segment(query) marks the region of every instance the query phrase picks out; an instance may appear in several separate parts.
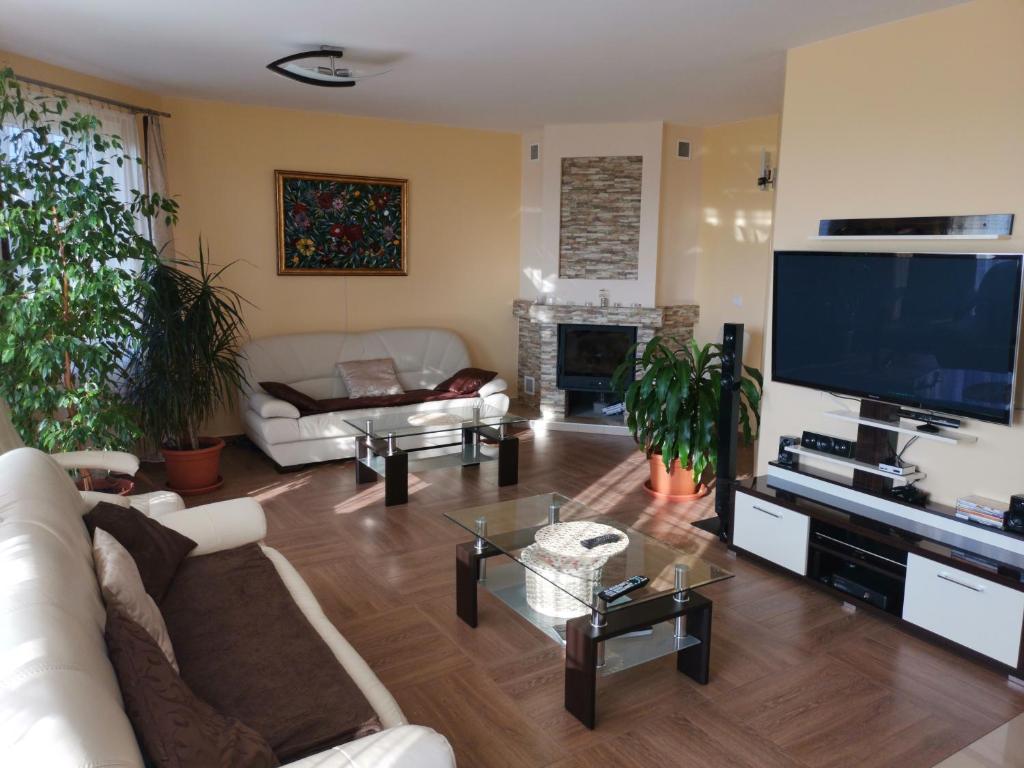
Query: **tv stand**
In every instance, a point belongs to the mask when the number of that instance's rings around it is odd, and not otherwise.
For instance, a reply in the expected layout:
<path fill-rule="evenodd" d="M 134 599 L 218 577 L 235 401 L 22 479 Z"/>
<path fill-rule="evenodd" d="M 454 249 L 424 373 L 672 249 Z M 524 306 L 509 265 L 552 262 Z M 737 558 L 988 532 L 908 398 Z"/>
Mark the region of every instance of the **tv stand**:
<path fill-rule="evenodd" d="M 1024 620 L 1024 536 L 955 519 L 952 508 L 937 504 L 912 505 L 881 490 L 865 489 L 854 480 L 813 468 L 789 469 L 772 464 L 767 475 L 736 482 L 729 547 L 738 553 L 785 570 L 834 593 L 839 600 L 880 612 L 919 634 L 1000 668 L 1008 675 L 1024 678 L 1024 660 L 1021 655 Z"/>

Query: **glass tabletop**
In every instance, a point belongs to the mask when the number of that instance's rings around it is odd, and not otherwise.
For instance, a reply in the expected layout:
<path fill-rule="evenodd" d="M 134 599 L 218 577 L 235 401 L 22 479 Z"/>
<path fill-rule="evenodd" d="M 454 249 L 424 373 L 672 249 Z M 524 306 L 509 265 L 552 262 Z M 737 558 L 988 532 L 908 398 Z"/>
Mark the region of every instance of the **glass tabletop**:
<path fill-rule="evenodd" d="M 518 562 L 527 570 L 586 608 L 603 613 L 676 592 L 676 572 L 679 565 L 683 590 L 692 589 L 733 577 L 732 573 L 691 553 L 674 548 L 635 530 L 614 519 L 596 514 L 585 505 L 560 494 L 550 493 L 445 513 L 447 518 Z M 649 580 L 646 585 L 606 604 L 597 595 L 603 589 L 635 576 L 646 576 Z M 587 549 L 579 541 L 603 536 L 607 542 Z"/>
<path fill-rule="evenodd" d="M 386 414 L 374 419 L 345 419 L 346 424 L 369 437 L 377 439 L 385 439 L 390 435 L 401 437 L 429 434 L 488 426 L 495 427 L 527 423 L 529 418 L 507 413 L 503 414 L 492 408 L 484 406 L 479 408 L 465 407 L 445 410 L 408 413 Z"/>

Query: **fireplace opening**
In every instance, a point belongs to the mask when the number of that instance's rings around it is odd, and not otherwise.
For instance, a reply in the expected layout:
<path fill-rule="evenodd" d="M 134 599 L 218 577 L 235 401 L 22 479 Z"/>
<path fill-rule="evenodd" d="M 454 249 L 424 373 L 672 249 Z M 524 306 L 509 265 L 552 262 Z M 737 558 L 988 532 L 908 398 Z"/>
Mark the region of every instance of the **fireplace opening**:
<path fill-rule="evenodd" d="M 637 328 L 632 326 L 560 324 L 558 337 L 557 382 L 565 397 L 565 416 L 572 419 L 622 425 L 623 411 L 619 394 L 612 389 L 613 374 L 636 342 Z"/>
<path fill-rule="evenodd" d="M 614 372 L 624 359 L 628 351 L 636 342 L 637 328 L 632 326 L 574 324 L 560 324 L 557 363 L 557 384 L 559 389 L 611 393 Z"/>

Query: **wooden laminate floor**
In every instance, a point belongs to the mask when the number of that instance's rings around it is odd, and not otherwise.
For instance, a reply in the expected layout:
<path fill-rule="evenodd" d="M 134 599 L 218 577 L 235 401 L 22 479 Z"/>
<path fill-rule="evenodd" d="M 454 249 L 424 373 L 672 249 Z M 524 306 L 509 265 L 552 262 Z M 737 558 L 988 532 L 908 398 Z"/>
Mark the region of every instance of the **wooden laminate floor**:
<path fill-rule="evenodd" d="M 449 737 L 461 767 L 583 768 L 587 766 L 721 766 L 781 768 L 785 766 L 932 766 L 1024 711 L 1024 693 L 999 673 L 906 633 L 887 620 L 863 611 L 848 613 L 839 598 L 747 560 L 731 558 L 718 540 L 688 525 L 689 520 L 711 515 L 710 499 L 688 506 L 653 501 L 640 489 L 647 469 L 627 438 L 560 432 L 527 435 L 521 445 L 519 486 L 497 489 L 495 464 L 469 470 L 442 469 L 413 476 L 407 506 L 384 508 L 382 484 L 356 489 L 352 463 L 336 463 L 280 475 L 256 448 L 232 445 L 224 454 L 225 487 L 190 504 L 250 494 L 265 506 L 269 544 L 280 549 L 302 573 L 327 613 L 392 692 L 411 722 L 431 726 Z M 480 624 L 474 631 L 455 618 L 454 545 L 470 538 L 442 518 L 443 511 L 554 490 L 571 495 L 671 544 L 698 549 L 737 576 L 701 591 L 714 600 L 711 683 L 703 687 L 675 671 L 671 656 L 599 681 L 597 730 L 589 732 L 562 708 L 562 650 L 481 589 Z M 159 466 L 147 467 L 151 481 L 160 482 Z"/>

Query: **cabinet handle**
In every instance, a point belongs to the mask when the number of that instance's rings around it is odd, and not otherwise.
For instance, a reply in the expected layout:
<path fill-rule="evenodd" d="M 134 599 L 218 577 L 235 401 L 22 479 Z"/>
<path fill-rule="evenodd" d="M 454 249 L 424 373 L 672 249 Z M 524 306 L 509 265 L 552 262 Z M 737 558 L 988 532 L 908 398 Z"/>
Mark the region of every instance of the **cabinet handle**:
<path fill-rule="evenodd" d="M 978 585 L 974 585 L 960 581 L 943 572 L 938 572 L 937 577 L 976 592 L 983 592 L 985 587 Z"/>
<path fill-rule="evenodd" d="M 775 518 L 781 518 L 780 514 L 770 511 L 755 505 L 752 505 L 754 509 Z"/>

